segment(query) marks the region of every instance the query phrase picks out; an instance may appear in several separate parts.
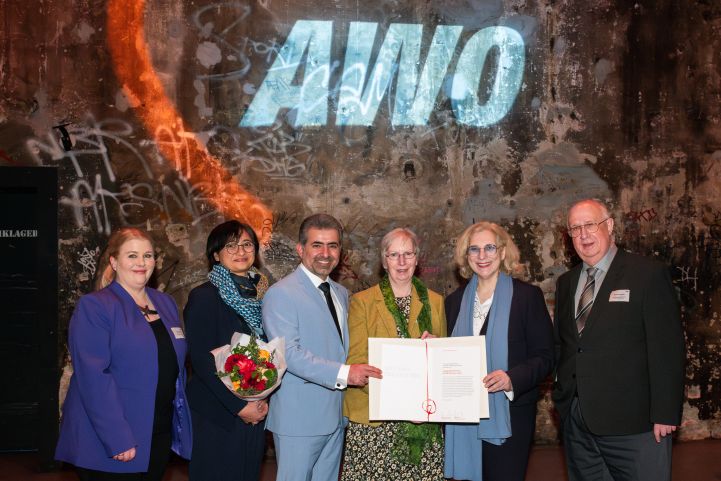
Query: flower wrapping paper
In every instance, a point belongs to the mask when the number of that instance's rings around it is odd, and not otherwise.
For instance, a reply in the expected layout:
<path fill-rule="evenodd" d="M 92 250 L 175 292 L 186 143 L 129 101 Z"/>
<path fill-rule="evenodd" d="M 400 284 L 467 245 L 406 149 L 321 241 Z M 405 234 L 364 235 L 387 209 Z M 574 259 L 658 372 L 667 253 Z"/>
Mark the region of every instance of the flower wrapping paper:
<path fill-rule="evenodd" d="M 265 349 L 273 355 L 273 362 L 276 367 L 278 375 L 276 383 L 272 386 L 258 394 L 248 396 L 240 394 L 234 388 L 229 376 L 219 378 L 227 388 L 237 397 L 246 401 L 256 401 L 264 399 L 277 389 L 280 385 L 287 366 L 284 355 L 285 349 L 285 341 L 283 337 L 278 337 L 266 343 L 261 340 L 256 338 L 256 342 L 261 349 Z M 219 347 L 210 352 L 214 357 L 216 372 L 224 372 L 225 362 L 232 353 L 232 349 L 236 346 L 247 346 L 251 339 L 251 336 L 235 332 L 232 337 L 230 344 Z"/>

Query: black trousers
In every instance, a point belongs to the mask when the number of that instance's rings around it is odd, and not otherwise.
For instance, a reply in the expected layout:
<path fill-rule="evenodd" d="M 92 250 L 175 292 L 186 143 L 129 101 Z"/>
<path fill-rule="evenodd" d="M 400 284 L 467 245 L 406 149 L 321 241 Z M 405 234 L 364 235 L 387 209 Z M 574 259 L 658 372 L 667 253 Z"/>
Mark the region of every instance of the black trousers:
<path fill-rule="evenodd" d="M 596 435 L 590 432 L 583 419 L 578 398 L 573 398 L 569 416 L 563 420 L 564 445 L 569 481 L 671 481 L 671 455 L 672 441 L 670 436 L 663 437 L 660 443 L 656 442 L 652 431 L 637 434 L 621 435 Z"/>
<path fill-rule="evenodd" d="M 98 471 L 78 467 L 77 471 L 80 481 L 161 481 L 170 457 L 172 437 L 170 433 L 153 434 L 150 454 L 148 472 L 130 473 L 119 473 Z"/>
<path fill-rule="evenodd" d="M 512 435 L 503 445 L 495 445 L 484 441 L 482 446 L 483 466 L 483 481 L 524 481 L 526 471 L 535 428 L 536 404 L 531 402 L 530 404 L 515 406 L 511 403 L 510 412 Z"/>
<path fill-rule="evenodd" d="M 193 448 L 191 460 L 189 466 L 189 481 L 255 481 L 259 479 L 261 466 L 265 449 L 265 422 L 254 425 L 245 424 L 238 416 L 227 426 L 219 426 L 196 411 L 191 411 L 193 427 Z M 233 466 L 230 470 L 229 463 Z"/>

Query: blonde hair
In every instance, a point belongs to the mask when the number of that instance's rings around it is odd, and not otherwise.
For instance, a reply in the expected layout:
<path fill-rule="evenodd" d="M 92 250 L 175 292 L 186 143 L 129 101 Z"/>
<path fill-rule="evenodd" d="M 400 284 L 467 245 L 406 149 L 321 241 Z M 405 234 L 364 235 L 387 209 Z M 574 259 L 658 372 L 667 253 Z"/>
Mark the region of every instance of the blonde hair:
<path fill-rule="evenodd" d="M 467 251 L 470 242 L 470 238 L 476 233 L 484 231 L 490 231 L 494 233 L 496 238 L 496 244 L 500 253 L 501 249 L 505 249 L 505 257 L 501 264 L 501 270 L 507 274 L 512 275 L 520 275 L 523 271 L 524 267 L 520 262 L 520 254 L 519 250 L 508 232 L 496 223 L 485 221 L 481 221 L 467 227 L 457 240 L 454 255 L 454 260 L 459 268 L 460 275 L 466 279 L 472 278 L 473 272 L 468 262 Z"/>
<path fill-rule="evenodd" d="M 142 229 L 131 227 L 123 227 L 112 232 L 108 241 L 107 247 L 100 258 L 98 265 L 97 275 L 94 286 L 95 290 L 103 289 L 113 281 L 115 277 L 115 272 L 110 264 L 110 257 L 117 257 L 122 246 L 128 241 L 134 239 L 143 239 L 149 241 L 154 251 L 154 242 L 148 233 Z"/>

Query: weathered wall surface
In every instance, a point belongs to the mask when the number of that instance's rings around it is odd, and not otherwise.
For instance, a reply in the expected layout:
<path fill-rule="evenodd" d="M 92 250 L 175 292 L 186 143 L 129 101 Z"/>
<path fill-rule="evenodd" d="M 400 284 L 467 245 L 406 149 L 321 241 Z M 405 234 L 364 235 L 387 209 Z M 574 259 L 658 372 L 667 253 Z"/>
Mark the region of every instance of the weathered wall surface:
<path fill-rule="evenodd" d="M 264 239 L 265 268 L 274 280 L 288 273 L 298 262 L 293 250 L 300 220 L 311 212 L 326 211 L 342 219 L 348 233 L 338 279 L 355 291 L 378 281 L 378 240 L 395 226 L 412 226 L 423 240 L 420 276 L 441 293 L 448 293 L 459 283 L 451 263 L 453 240 L 471 221 L 488 218 L 508 227 L 522 251 L 530 279 L 542 286 L 551 305 L 555 278 L 574 263 L 563 230 L 567 204 L 581 197 L 598 197 L 611 202 L 620 242 L 627 249 L 659 258 L 669 265 L 682 302 L 688 352 L 687 397 L 681 438 L 721 437 L 721 319 L 721 124 L 721 7 L 716 2 L 659 0 L 652 2 L 594 0 L 590 2 L 504 0 L 427 2 L 283 1 L 176 2 L 167 0 L 39 1 L 0 0 L 0 164 L 57 166 L 61 180 L 61 327 L 65 328 L 77 297 L 90 290 L 99 252 L 112 228 L 125 225 L 146 226 L 159 243 L 157 282 L 183 306 L 189 289 L 205 278 L 202 252 L 208 230 L 226 216 L 251 222 Z M 547 398 L 541 402 L 537 437 L 548 442 L 556 438 Z M 71 150 L 63 148 L 61 124 L 68 133 Z"/>

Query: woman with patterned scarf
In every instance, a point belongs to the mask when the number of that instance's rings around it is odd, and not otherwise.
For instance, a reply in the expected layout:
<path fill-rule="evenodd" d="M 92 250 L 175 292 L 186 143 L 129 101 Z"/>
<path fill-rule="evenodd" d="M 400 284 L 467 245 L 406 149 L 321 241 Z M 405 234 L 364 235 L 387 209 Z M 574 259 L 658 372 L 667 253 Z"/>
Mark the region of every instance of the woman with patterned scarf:
<path fill-rule="evenodd" d="M 445 304 L 449 327 L 452 336 L 485 336 L 488 373 L 482 380 L 489 393 L 489 419 L 483 419 L 477 424 L 450 424 L 446 426 L 445 461 L 445 476 L 456 480 L 491 481 L 523 481 L 535 428 L 536 406 L 539 395 L 538 386 L 550 372 L 553 360 L 552 325 L 542 292 L 538 287 L 510 277 L 521 270 L 519 251 L 506 231 L 495 223 L 479 222 L 467 228 L 457 240 L 454 259 L 463 277 L 469 280 L 468 284 L 459 288 L 447 297 Z"/>
<path fill-rule="evenodd" d="M 250 226 L 234 220 L 217 225 L 207 238 L 206 254 L 210 270 L 208 281 L 192 290 L 184 310 L 184 318 L 193 376 L 188 384 L 187 395 L 193 422 L 193 448 L 189 471 L 190 481 L 258 480 L 265 446 L 264 420 L 268 410 L 267 400 L 247 402 L 238 398 L 229 391 L 216 375 L 216 370 L 211 350 L 229 343 L 234 332 L 246 333 L 267 341 L 262 325 L 261 312 L 262 297 L 268 287 L 267 278 L 258 272 L 255 266 L 258 260 L 259 244 L 256 234 Z"/>
<path fill-rule="evenodd" d="M 349 309 L 350 348 L 347 364 L 368 363 L 368 337 L 390 337 L 413 338 L 442 337 L 446 335 L 446 323 L 442 297 L 425 286 L 414 274 L 418 261 L 419 250 L 417 236 L 409 229 L 399 228 L 386 233 L 381 242 L 381 262 L 387 273 L 377 285 L 352 296 Z M 346 435 L 345 453 L 341 477 L 342 481 L 363 480 L 425 481 L 443 480 L 443 444 L 440 425 L 431 423 L 419 424 L 404 422 L 369 423 L 368 386 L 361 388 L 349 388 L 344 399 L 344 413 L 350 421 Z"/>

